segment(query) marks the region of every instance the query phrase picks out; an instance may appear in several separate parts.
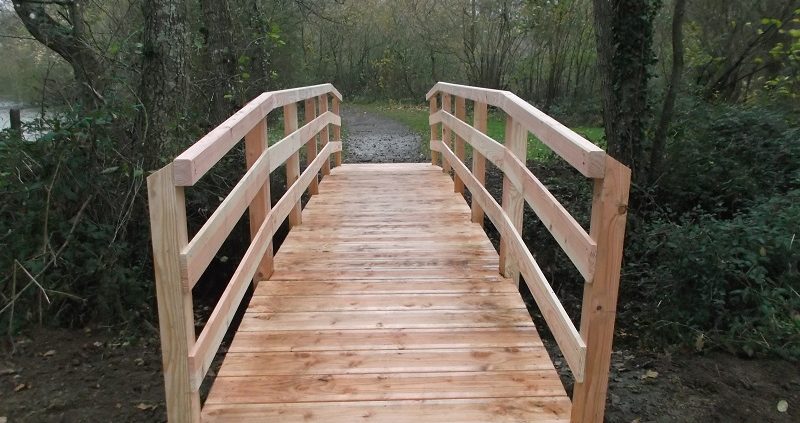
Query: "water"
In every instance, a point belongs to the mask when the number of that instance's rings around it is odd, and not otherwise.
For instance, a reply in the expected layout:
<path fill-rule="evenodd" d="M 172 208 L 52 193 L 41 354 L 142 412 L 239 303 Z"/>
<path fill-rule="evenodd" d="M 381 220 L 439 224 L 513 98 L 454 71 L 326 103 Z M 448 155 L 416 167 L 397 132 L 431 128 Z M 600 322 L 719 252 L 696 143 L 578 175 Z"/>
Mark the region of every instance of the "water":
<path fill-rule="evenodd" d="M 4 98 L 0 98 L 0 131 L 1 131 L 10 127 L 10 117 L 9 113 L 12 108 L 20 109 L 20 113 L 23 124 L 27 122 L 32 122 L 41 117 L 41 108 L 37 107 L 27 107 L 23 104 L 15 101 Z M 42 134 L 39 132 L 26 129 L 24 135 L 26 139 L 31 140 L 35 139 Z M 53 113 L 49 111 L 45 114 L 49 117 L 53 117 Z"/>

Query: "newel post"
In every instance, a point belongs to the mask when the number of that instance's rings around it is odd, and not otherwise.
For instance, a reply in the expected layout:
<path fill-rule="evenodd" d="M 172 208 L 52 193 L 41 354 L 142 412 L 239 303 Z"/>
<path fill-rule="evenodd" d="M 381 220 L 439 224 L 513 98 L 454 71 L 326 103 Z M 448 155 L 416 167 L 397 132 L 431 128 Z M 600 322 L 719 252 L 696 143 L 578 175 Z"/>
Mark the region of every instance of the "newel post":
<path fill-rule="evenodd" d="M 291 103 L 283 106 L 284 120 L 284 135 L 288 136 L 298 129 L 297 103 Z M 285 165 L 286 171 L 286 186 L 288 190 L 299 177 L 300 171 L 299 152 L 295 151 L 287 160 Z M 289 214 L 288 218 L 290 227 L 294 227 L 300 225 L 302 221 L 301 212 L 301 202 L 298 201 Z"/>
<path fill-rule="evenodd" d="M 604 179 L 595 179 L 592 209 L 590 235 L 597 245 L 596 269 L 594 279 L 585 283 L 581 318 L 580 333 L 586 344 L 585 378 L 583 383 L 575 383 L 571 423 L 603 423 L 608 383 L 608 376 L 610 364 L 623 251 L 623 246 L 630 186 L 630 169 L 607 155 Z"/>
<path fill-rule="evenodd" d="M 320 149 L 324 149 L 330 141 L 329 129 L 329 125 L 326 125 L 320 132 L 319 136 L 320 142 Z M 328 98 L 328 93 L 318 96 L 319 108 L 319 115 L 322 115 L 329 111 Z M 320 172 L 325 176 L 329 175 L 331 167 L 330 164 L 330 158 L 327 158 L 323 164 Z M 307 162 L 310 163 L 311 159 Z"/>
<path fill-rule="evenodd" d="M 258 191 L 251 202 L 248 209 L 251 241 L 255 239 L 257 233 L 271 209 L 270 176 L 267 172 L 265 184 Z M 268 130 L 265 118 L 259 122 L 245 137 L 245 152 L 246 164 L 247 170 L 251 168 L 262 154 L 268 149 Z M 253 281 L 255 287 L 259 281 L 268 279 L 273 274 L 273 245 L 271 240 L 259 266 Z"/>
<path fill-rule="evenodd" d="M 475 101 L 474 106 L 473 127 L 486 135 L 487 132 L 488 116 L 487 104 Z M 480 184 L 485 186 L 486 159 L 478 150 L 473 148 L 472 152 L 473 156 L 472 170 L 473 174 Z M 472 221 L 482 226 L 484 225 L 484 211 L 476 201 L 472 201 L 471 209 L 472 217 Z"/>
<path fill-rule="evenodd" d="M 159 323 L 166 395 L 167 416 L 170 423 L 200 421 L 200 403 L 199 392 L 191 389 L 190 378 L 189 351 L 194 345 L 195 341 L 193 309 L 191 291 L 182 284 L 179 255 L 188 242 L 184 188 L 175 185 L 173 170 L 174 165 L 170 164 L 150 175 L 147 179 L 149 207 Z"/>
<path fill-rule="evenodd" d="M 522 230 L 524 198 L 522 193 L 504 173 L 502 187 L 502 208 L 513 224 L 516 231 L 521 234 Z M 527 130 L 524 128 L 509 115 L 506 116 L 505 139 L 506 154 L 514 154 L 521 162 L 526 163 L 527 145 Z M 519 285 L 519 264 L 509 255 L 507 241 L 501 238 L 499 253 L 500 273 L 504 276 L 512 279 L 515 283 Z"/>
<path fill-rule="evenodd" d="M 441 137 L 441 141 L 448 147 L 452 149 L 451 136 L 451 130 L 446 125 L 442 124 L 441 126 L 442 130 Z M 452 111 L 451 106 L 451 98 L 450 94 L 442 93 L 441 108 L 444 111 L 448 113 Z M 442 168 L 443 172 L 449 174 L 451 170 L 450 163 L 442 157 Z"/>
<path fill-rule="evenodd" d="M 438 110 L 438 93 L 433 94 L 429 100 L 429 115 L 435 114 Z M 441 129 L 439 128 L 440 124 L 430 124 L 430 141 L 432 142 L 438 138 L 440 139 Z M 435 166 L 439 161 L 439 152 L 431 149 L 431 164 Z"/>
<path fill-rule="evenodd" d="M 332 112 L 338 116 L 341 116 L 340 111 L 340 100 L 334 95 L 332 99 Z M 341 135 L 341 126 L 335 125 L 333 127 L 333 135 L 334 141 L 342 142 Z M 334 166 L 342 166 L 342 151 L 337 151 L 334 155 Z"/>

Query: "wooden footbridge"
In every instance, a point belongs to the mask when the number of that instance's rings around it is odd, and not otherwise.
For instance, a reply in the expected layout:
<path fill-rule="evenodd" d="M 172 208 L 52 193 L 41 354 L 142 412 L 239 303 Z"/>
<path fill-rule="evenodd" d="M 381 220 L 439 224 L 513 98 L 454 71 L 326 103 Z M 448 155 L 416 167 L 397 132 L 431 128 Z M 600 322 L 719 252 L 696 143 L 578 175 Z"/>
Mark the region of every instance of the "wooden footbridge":
<path fill-rule="evenodd" d="M 342 164 L 339 107 L 341 96 L 331 84 L 264 93 L 148 179 L 148 187 L 168 417 L 170 422 L 408 422 L 421 423 L 602 422 L 605 404 L 629 184 L 629 171 L 594 145 L 509 92 L 440 83 L 429 92 L 432 164 Z M 520 235 L 525 202 L 532 208 L 586 280 L 579 329 L 573 324 Z M 591 226 L 587 233 L 524 165 L 528 134 L 532 133 L 594 183 Z M 246 210 L 253 239 L 202 331 L 196 336 L 191 291 Z M 248 170 L 201 228 L 188 237 L 184 193 L 243 138 Z M 517 284 L 522 275 L 576 380 L 571 400 L 566 392 L 520 296 Z M 212 376 L 208 371 L 249 287 L 255 290 L 219 370 Z M 486 136 L 488 105 L 507 115 L 504 145 Z M 484 187 L 486 160 L 503 170 L 503 194 L 499 204 Z M 267 114 L 282 107 L 285 138 L 269 147 L 267 141 Z M 270 204 L 270 174 L 284 167 L 288 188 L 277 204 Z M 498 254 L 482 227 L 486 216 L 502 236 Z M 272 237 L 287 218 L 292 229 L 275 255 Z M 200 383 L 213 378 L 209 394 L 201 406 Z M 304 103 L 304 125 L 298 129 L 297 103 Z M 472 147 L 471 169 L 464 163 L 466 143 Z M 300 200 L 306 190 L 312 196 L 302 211 Z M 467 122 L 467 99 L 472 103 L 472 124 Z M 300 151 L 304 146 L 306 163 L 302 174 Z M 461 194 L 471 193 L 471 208 Z"/>

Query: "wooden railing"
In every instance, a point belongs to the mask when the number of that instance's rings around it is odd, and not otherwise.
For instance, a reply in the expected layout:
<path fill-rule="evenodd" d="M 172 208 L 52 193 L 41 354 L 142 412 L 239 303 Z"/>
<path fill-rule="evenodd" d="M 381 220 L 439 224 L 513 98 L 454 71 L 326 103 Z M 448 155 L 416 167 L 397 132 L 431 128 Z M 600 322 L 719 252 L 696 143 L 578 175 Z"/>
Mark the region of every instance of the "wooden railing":
<path fill-rule="evenodd" d="M 318 174 L 328 175 L 331 167 L 330 160 L 334 155 L 334 165 L 341 165 L 341 150 L 339 106 L 342 96 L 330 83 L 314 86 L 263 93 L 180 155 L 171 163 L 150 175 L 147 179 L 158 305 L 168 416 L 169 422 L 195 422 L 200 420 L 199 387 L 207 372 L 225 334 L 250 283 L 268 278 L 272 273 L 272 239 L 279 226 L 288 218 L 291 227 L 301 223 L 300 200 L 307 187 L 311 194 L 317 194 Z M 193 288 L 245 210 L 249 210 L 251 243 L 199 336 L 195 338 L 192 296 Z M 184 193 L 184 187 L 193 185 L 243 138 L 245 142 L 247 172 L 193 237 L 188 239 Z M 283 108 L 285 138 L 268 147 L 266 115 L 279 107 Z M 287 191 L 273 207 L 270 201 L 270 174 L 285 163 Z M 298 129 L 297 104 L 300 100 L 305 102 L 305 125 Z M 300 175 L 299 150 L 305 145 L 308 164 Z M 328 125 L 333 125 L 333 141 L 329 140 Z M 328 110 L 329 99 L 332 103 L 332 111 Z"/>
<path fill-rule="evenodd" d="M 484 215 L 490 219 L 500 234 L 500 273 L 516 280 L 522 275 L 576 380 L 573 396 L 572 421 L 583 423 L 603 421 L 618 291 L 631 171 L 609 156 L 604 151 L 510 92 L 439 82 L 429 92 L 432 162 L 437 165 L 441 156 L 443 172 L 454 172 L 454 188 L 457 193 L 468 189 L 472 197 L 472 221 L 482 225 Z M 585 280 L 583 305 L 579 332 L 571 320 L 521 236 L 524 202 L 529 205 L 569 257 Z M 594 179 L 591 225 L 588 234 L 525 165 L 528 133 L 533 134 L 586 177 Z M 505 143 L 501 144 L 487 136 L 487 106 L 494 106 L 506 114 Z M 485 187 L 485 163 L 487 159 L 503 172 L 502 204 L 498 204 Z M 473 147 L 472 171 L 465 165 L 465 142 Z M 466 123 L 466 100 L 473 101 L 474 125 Z"/>

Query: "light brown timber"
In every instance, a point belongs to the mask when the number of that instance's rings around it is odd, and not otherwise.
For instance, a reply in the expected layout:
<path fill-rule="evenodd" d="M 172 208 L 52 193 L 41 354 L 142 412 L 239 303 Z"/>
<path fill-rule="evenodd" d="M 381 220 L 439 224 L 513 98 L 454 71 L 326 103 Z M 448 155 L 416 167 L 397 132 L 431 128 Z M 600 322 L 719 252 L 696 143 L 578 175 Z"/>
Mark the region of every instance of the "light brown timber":
<path fill-rule="evenodd" d="M 608 376 L 612 347 L 621 268 L 631 174 L 629 169 L 609 156 L 606 161 L 606 178 L 595 180 L 590 233 L 597 243 L 598 248 L 597 267 L 594 278 L 585 284 L 581 318 L 580 333 L 586 341 L 587 351 L 585 380 L 575 384 L 573 401 L 575 405 L 572 412 L 571 421 L 575 423 L 603 423 L 608 383 Z"/>
<path fill-rule="evenodd" d="M 263 185 L 257 192 L 251 201 L 248 210 L 249 223 L 251 238 L 252 242 L 271 208 L 270 187 L 270 180 L 268 172 Z M 245 153 L 247 170 L 252 168 L 255 163 L 268 148 L 268 129 L 266 120 L 261 120 L 245 137 Z M 272 242 L 270 242 L 253 280 L 254 286 L 261 280 L 266 280 L 271 276 L 273 269 L 273 247 Z"/>
<path fill-rule="evenodd" d="M 477 101 L 473 105 L 473 127 L 482 133 L 486 134 L 488 129 L 488 108 L 486 103 Z M 472 168 L 472 173 L 481 185 L 485 186 L 486 159 L 484 155 L 474 147 L 472 150 L 473 159 Z M 472 222 L 478 223 L 482 228 L 484 224 L 484 212 L 476 202 L 471 203 Z"/>
<path fill-rule="evenodd" d="M 512 182 L 504 172 L 502 188 L 502 204 L 503 210 L 513 224 L 513 228 L 520 234 L 522 230 L 524 198 L 522 192 Z M 526 158 L 527 146 L 527 131 L 509 115 L 506 115 L 505 142 L 505 149 L 524 162 Z M 519 265 L 508 253 L 508 243 L 501 235 L 499 252 L 500 262 L 500 273 L 519 283 Z"/>
<path fill-rule="evenodd" d="M 275 258 L 276 273 L 258 286 L 213 384 L 203 412 L 207 421 L 237 421 L 272 416 L 283 422 L 319 422 L 344 421 L 362 412 L 355 420 L 385 422 L 440 421 L 447 412 L 449 421 L 530 421 L 565 422 L 570 412 L 569 400 L 513 282 L 499 275 L 497 254 L 480 227 L 469 223 L 471 211 L 461 195 L 453 193 L 450 178 L 431 164 L 345 165 L 335 168 L 319 184 L 319 194 L 307 202 L 302 225 L 292 229 Z M 397 414 L 370 413 L 378 402 Z M 518 404 L 512 420 L 505 404 Z M 403 201 L 390 201 L 393 194 Z"/>
<path fill-rule="evenodd" d="M 195 423 L 200 421 L 200 403 L 199 392 L 190 386 L 190 364 L 188 358 L 188 350 L 195 344 L 193 308 L 191 292 L 185 290 L 181 281 L 181 273 L 178 253 L 188 242 L 184 191 L 183 187 L 175 187 L 173 165 L 170 164 L 150 175 L 147 179 L 149 207 L 159 323 L 166 398 L 167 416 L 170 422 L 185 422 Z"/>
<path fill-rule="evenodd" d="M 319 107 L 319 114 L 321 115 L 326 113 L 329 109 L 329 98 L 328 94 L 323 94 L 318 97 Z M 320 131 L 319 138 L 320 144 L 320 148 L 324 148 L 326 144 L 330 142 L 330 138 L 329 125 L 325 125 L 325 127 Z M 331 170 L 330 159 L 323 163 L 321 170 L 322 176 L 330 174 L 330 168 Z M 340 139 L 336 139 L 336 141 L 340 141 Z"/>
<path fill-rule="evenodd" d="M 284 134 L 287 136 L 296 130 L 298 126 L 297 103 L 291 103 L 283 106 L 284 120 Z M 291 187 L 298 178 L 300 171 L 299 153 L 295 150 L 290 156 L 286 162 L 286 183 L 287 189 Z M 299 199 L 289 215 L 289 223 L 290 227 L 294 227 L 300 225 L 302 221 L 301 212 L 301 204 Z"/>
<path fill-rule="evenodd" d="M 305 124 L 312 122 L 317 116 L 317 111 L 316 98 L 309 98 L 304 101 L 304 106 Z M 309 164 L 311 162 L 316 158 L 318 146 L 317 145 L 317 135 L 315 132 L 306 143 L 306 159 Z M 318 194 L 318 187 L 319 179 L 316 175 L 311 181 L 308 190 L 310 195 L 314 195 Z"/>
<path fill-rule="evenodd" d="M 455 117 L 463 122 L 466 118 L 466 103 L 464 97 L 455 96 Z M 465 143 L 463 138 L 456 133 L 455 136 L 454 147 L 453 149 L 459 160 L 464 161 L 465 157 Z M 463 194 L 464 192 L 464 184 L 458 175 L 454 175 L 454 191 Z"/>
<path fill-rule="evenodd" d="M 335 115 L 340 116 L 340 106 L 341 96 L 334 96 L 332 100 L 332 111 Z M 341 128 L 340 124 L 338 125 L 334 125 L 333 130 L 333 140 L 340 142 L 342 141 L 341 136 Z M 337 151 L 334 156 L 334 166 L 342 166 L 342 151 Z"/>

